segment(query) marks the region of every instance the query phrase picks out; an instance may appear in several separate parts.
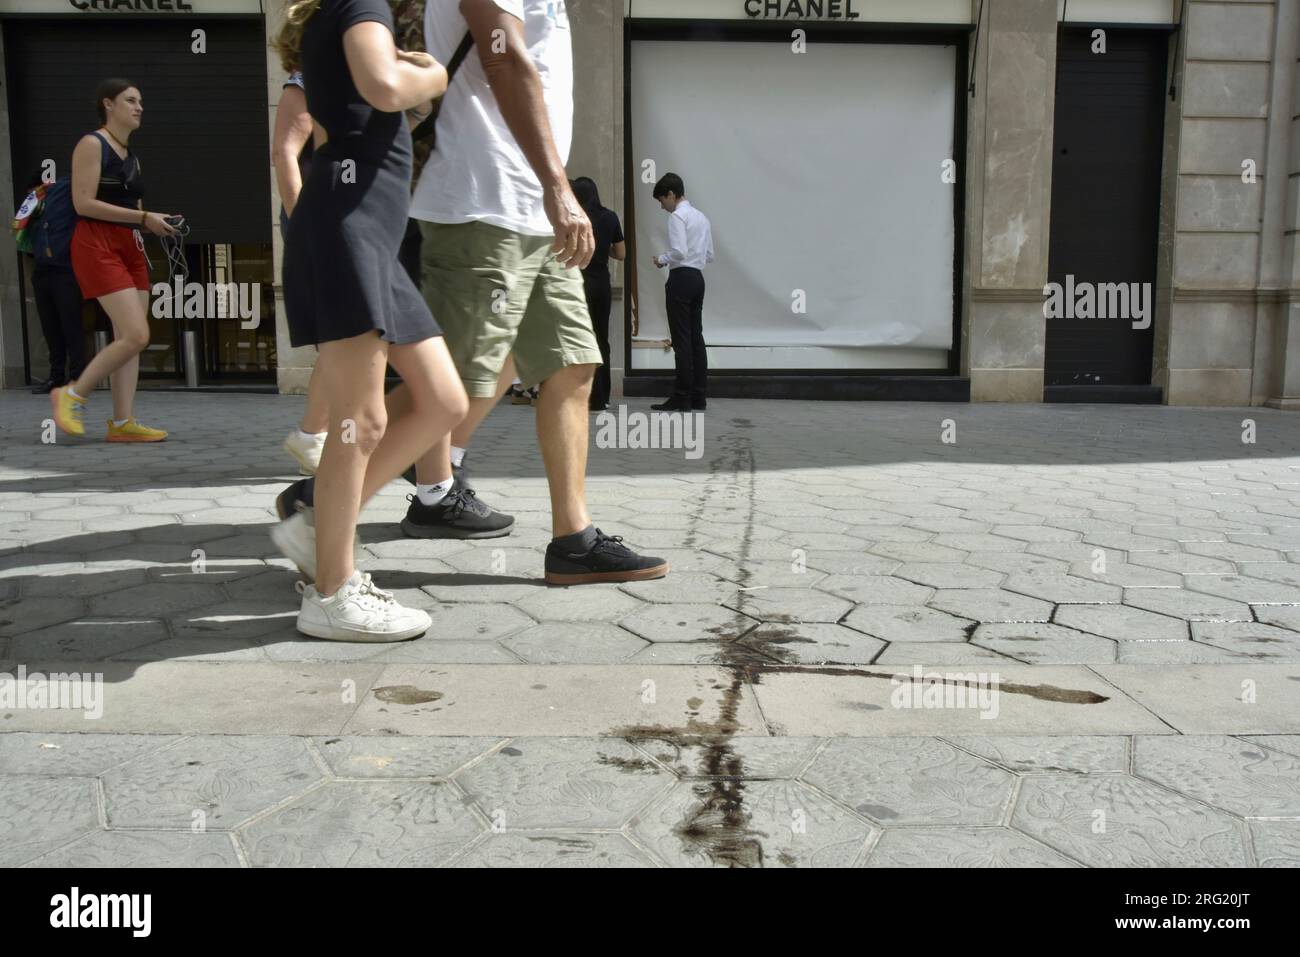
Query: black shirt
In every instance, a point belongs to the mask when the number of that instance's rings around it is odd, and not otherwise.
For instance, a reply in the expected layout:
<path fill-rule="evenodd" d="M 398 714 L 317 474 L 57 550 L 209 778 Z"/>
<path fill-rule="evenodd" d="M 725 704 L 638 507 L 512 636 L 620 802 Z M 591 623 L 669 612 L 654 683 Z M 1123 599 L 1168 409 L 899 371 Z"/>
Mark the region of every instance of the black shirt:
<path fill-rule="evenodd" d="M 388 0 L 322 0 L 320 8 L 306 20 L 301 41 L 300 55 L 308 112 L 328 133 L 328 141 L 320 152 L 337 156 L 365 158 L 379 163 L 389 157 L 410 162 L 410 135 L 402 112 L 382 112 L 370 106 L 355 88 L 340 38 L 349 28 L 361 22 L 374 21 L 383 24 L 392 32 L 394 24 Z"/>
<path fill-rule="evenodd" d="M 625 241 L 619 218 L 613 211 L 602 206 L 592 218 L 592 224 L 595 243 L 595 250 L 590 264 L 583 270 L 584 278 L 609 280 L 610 276 L 608 263 L 611 245 Z"/>

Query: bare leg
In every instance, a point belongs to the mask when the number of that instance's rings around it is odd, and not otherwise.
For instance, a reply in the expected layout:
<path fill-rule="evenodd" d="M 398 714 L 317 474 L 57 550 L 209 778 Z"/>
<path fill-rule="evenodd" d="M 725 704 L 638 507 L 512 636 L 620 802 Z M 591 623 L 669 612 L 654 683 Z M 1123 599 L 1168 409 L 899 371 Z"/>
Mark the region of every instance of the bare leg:
<path fill-rule="evenodd" d="M 113 326 L 114 340 L 91 359 L 79 379 L 70 385 L 77 395 L 87 398 L 104 378 L 112 376 L 113 409 L 114 419 L 122 419 L 131 417 L 138 372 L 138 356 L 148 345 L 150 336 L 147 317 L 149 296 L 148 291 L 125 289 L 100 297 L 98 301 L 108 315 Z"/>
<path fill-rule="evenodd" d="M 585 474 L 588 450 L 589 412 L 588 403 L 596 364 L 567 366 L 544 381 L 537 404 L 536 427 L 551 497 L 553 537 L 559 537 L 579 532 L 592 523 L 585 502 Z"/>
<path fill-rule="evenodd" d="M 329 424 L 328 408 L 324 388 L 322 384 L 321 361 L 323 357 L 319 355 L 309 381 L 307 392 L 307 405 L 299 426 L 301 432 L 318 434 L 327 431 Z"/>
<path fill-rule="evenodd" d="M 323 371 L 322 381 L 330 414 L 329 433 L 315 481 L 314 493 L 316 540 L 316 588 L 322 596 L 331 596 L 354 574 L 353 541 L 365 475 L 371 457 L 386 432 L 387 416 L 383 399 L 383 384 L 389 346 L 374 331 L 359 336 L 320 344 Z"/>
<path fill-rule="evenodd" d="M 420 484 L 432 485 L 442 483 L 452 477 L 450 451 L 452 445 L 466 449 L 474 433 L 510 387 L 516 375 L 513 357 L 509 355 L 498 377 L 496 397 L 492 398 L 469 398 L 468 412 L 448 436 L 441 437 L 424 456 L 416 462 L 417 479 Z"/>
<path fill-rule="evenodd" d="M 442 440 L 465 415 L 468 407 L 466 396 L 442 337 L 433 337 L 417 343 L 390 347 L 388 360 L 402 377 L 403 383 L 388 396 L 388 426 L 383 438 L 371 456 L 361 494 L 363 503 L 400 474 L 414 461 L 422 457 L 435 442 Z"/>

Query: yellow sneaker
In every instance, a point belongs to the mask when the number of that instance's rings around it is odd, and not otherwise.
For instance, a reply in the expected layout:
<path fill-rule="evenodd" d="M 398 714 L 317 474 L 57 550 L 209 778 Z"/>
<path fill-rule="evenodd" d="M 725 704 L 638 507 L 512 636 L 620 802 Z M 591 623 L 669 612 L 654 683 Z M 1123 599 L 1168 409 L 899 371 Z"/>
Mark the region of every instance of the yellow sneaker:
<path fill-rule="evenodd" d="M 84 403 L 70 394 L 67 387 L 61 387 L 51 390 L 50 395 L 53 417 L 58 428 L 69 435 L 78 436 L 84 435 L 84 426 L 82 416 Z"/>
<path fill-rule="evenodd" d="M 152 428 L 142 425 L 135 418 L 130 418 L 120 426 L 109 420 L 106 441 L 111 442 L 139 442 L 144 443 L 164 441 L 168 435 L 166 431 Z"/>

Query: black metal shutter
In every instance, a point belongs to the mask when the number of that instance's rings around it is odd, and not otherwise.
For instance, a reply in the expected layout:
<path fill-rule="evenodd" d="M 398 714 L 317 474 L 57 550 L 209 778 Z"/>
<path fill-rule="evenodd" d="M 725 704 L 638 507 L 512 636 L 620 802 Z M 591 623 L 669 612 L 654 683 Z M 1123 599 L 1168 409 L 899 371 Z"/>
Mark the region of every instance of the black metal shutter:
<path fill-rule="evenodd" d="M 70 174 L 71 153 L 80 136 L 100 126 L 93 99 L 98 82 L 109 77 L 126 77 L 140 88 L 144 110 L 143 123 L 129 143 L 142 162 L 146 209 L 183 214 L 191 228 L 190 243 L 270 243 L 271 205 L 265 34 L 261 19 L 132 18 L 65 18 L 45 20 L 13 19 L 4 24 L 15 191 L 19 191 L 45 158 L 54 158 L 60 178 Z M 206 54 L 191 53 L 193 29 L 206 30 Z"/>
<path fill-rule="evenodd" d="M 1064 29 L 1058 48 L 1048 281 L 1064 284 L 1068 273 L 1078 282 L 1105 283 L 1156 281 L 1167 33 L 1106 28 L 1107 53 L 1092 53 L 1092 27 Z M 1045 380 L 1048 387 L 1074 385 L 1143 385 L 1152 382 L 1153 329 L 1134 330 L 1128 319 L 1052 318 L 1046 320 Z"/>

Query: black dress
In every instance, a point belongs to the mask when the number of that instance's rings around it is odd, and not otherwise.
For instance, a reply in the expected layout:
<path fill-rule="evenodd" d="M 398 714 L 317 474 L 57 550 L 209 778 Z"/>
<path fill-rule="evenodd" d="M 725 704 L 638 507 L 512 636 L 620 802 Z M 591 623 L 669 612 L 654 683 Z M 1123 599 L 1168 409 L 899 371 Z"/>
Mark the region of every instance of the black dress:
<path fill-rule="evenodd" d="M 411 138 L 403 114 L 378 111 L 365 102 L 352 81 L 343 48 L 343 32 L 360 22 L 376 21 L 394 30 L 388 0 L 322 0 L 319 10 L 308 19 L 302 35 L 301 60 L 308 110 L 328 134 L 328 142 L 317 151 L 286 232 L 283 269 L 284 303 L 293 347 L 353 337 L 376 329 L 389 344 L 413 343 L 441 333 L 426 304 L 398 259 L 410 204 Z"/>

